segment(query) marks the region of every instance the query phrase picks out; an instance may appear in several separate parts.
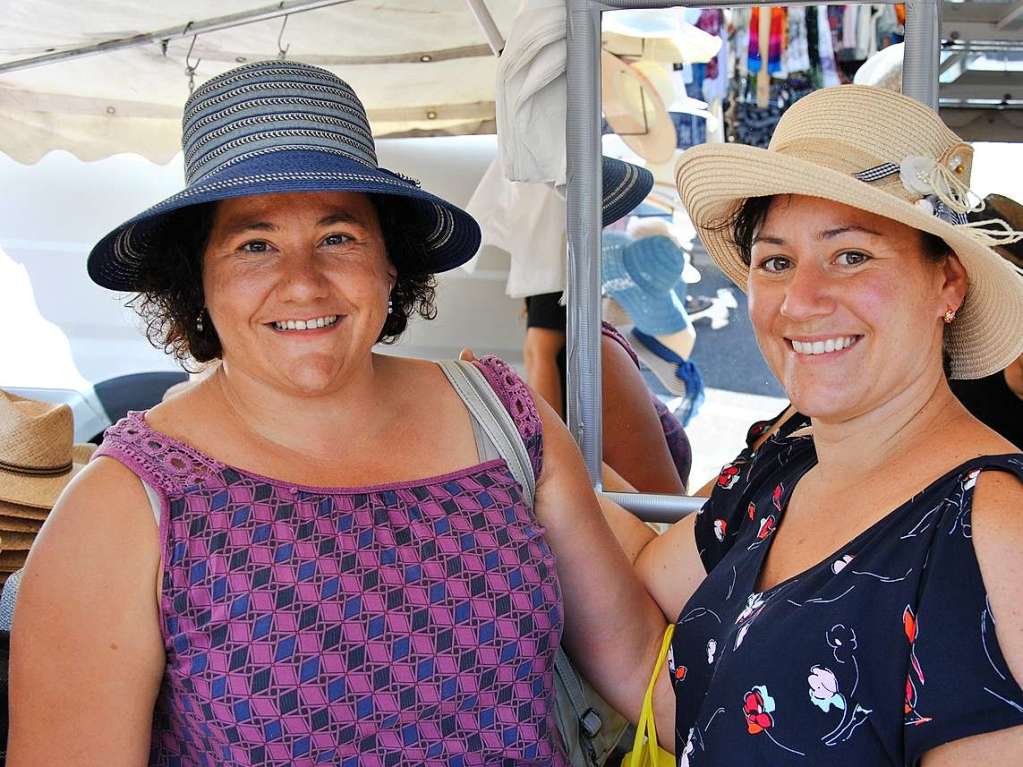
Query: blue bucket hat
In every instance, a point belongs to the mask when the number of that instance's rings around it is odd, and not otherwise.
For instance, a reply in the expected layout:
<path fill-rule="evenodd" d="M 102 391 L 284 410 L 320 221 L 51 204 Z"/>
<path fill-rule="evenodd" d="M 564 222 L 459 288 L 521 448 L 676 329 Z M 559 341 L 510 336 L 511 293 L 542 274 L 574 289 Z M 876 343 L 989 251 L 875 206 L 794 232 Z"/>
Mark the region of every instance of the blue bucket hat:
<path fill-rule="evenodd" d="M 410 226 L 424 245 L 429 259 L 424 270 L 433 273 L 449 270 L 469 260 L 478 250 L 481 238 L 479 226 L 467 212 L 419 188 L 418 181 L 379 167 L 365 108 L 351 87 L 329 70 L 289 61 L 264 61 L 238 67 L 207 81 L 190 96 L 184 107 L 182 142 L 185 158 L 186 189 L 139 214 L 110 232 L 92 250 L 88 259 L 88 274 L 99 285 L 124 292 L 137 290 L 147 262 L 164 254 L 166 241 L 175 236 L 174 213 L 187 207 L 234 197 L 288 192 L 341 191 L 406 198 L 411 208 Z"/>
<path fill-rule="evenodd" d="M 641 332 L 651 336 L 675 333 L 687 328 L 688 320 L 683 304 L 674 289 L 681 277 L 685 262 L 683 251 L 668 237 L 656 236 L 633 240 L 626 234 L 619 232 L 604 232 L 602 239 L 602 290 L 619 303 Z"/>

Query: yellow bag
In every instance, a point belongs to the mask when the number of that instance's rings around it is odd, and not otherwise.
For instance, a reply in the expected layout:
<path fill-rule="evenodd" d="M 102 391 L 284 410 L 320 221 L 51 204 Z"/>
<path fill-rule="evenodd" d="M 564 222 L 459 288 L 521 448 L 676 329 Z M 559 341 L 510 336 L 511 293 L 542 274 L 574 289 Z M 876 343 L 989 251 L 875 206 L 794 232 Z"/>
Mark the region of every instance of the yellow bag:
<path fill-rule="evenodd" d="M 637 726 L 632 750 L 623 757 L 621 767 L 675 767 L 675 756 L 659 746 L 653 709 L 653 692 L 661 669 L 665 664 L 675 625 L 670 623 L 665 631 L 660 652 L 644 697 L 640 719 Z"/>

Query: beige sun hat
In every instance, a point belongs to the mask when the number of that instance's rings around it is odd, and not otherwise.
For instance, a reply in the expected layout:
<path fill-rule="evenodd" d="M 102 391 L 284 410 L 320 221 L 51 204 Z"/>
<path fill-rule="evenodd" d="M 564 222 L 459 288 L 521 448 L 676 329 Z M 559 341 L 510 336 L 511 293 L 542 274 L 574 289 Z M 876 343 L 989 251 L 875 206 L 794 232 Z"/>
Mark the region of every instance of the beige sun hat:
<path fill-rule="evenodd" d="M 990 247 L 1018 241 L 1023 236 L 997 218 L 967 223 L 966 214 L 984 205 L 969 188 L 973 148 L 945 126 L 936 113 L 917 101 L 885 89 L 870 86 L 844 85 L 819 90 L 799 100 L 783 114 L 767 150 L 738 144 L 704 144 L 683 152 L 676 167 L 676 182 L 680 196 L 704 244 L 720 269 L 744 291 L 749 272 L 732 241 L 728 222 L 747 198 L 788 193 L 821 197 L 889 218 L 941 237 L 960 258 L 968 274 L 967 296 L 954 321 L 944 331 L 953 378 L 981 378 L 1003 369 L 1023 352 L 1023 281 L 1019 272 Z"/>
<path fill-rule="evenodd" d="M 604 115 L 609 125 L 630 149 L 645 160 L 656 163 L 664 162 L 670 159 L 676 147 L 677 139 L 676 130 L 665 105 L 655 86 L 632 65 L 602 49 L 601 54 L 603 102 Z"/>
<path fill-rule="evenodd" d="M 0 390 L 0 501 L 36 509 L 49 510 L 70 480 L 89 461 L 94 445 L 73 445 L 73 416 L 69 407 L 22 398 Z"/>

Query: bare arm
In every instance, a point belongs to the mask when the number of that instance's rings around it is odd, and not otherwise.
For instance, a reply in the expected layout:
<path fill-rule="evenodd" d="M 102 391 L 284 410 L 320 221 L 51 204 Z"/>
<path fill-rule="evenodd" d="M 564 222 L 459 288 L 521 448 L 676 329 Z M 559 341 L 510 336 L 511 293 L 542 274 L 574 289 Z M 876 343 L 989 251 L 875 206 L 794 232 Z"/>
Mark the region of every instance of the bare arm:
<path fill-rule="evenodd" d="M 638 717 L 646 687 L 655 662 L 666 623 L 659 609 L 637 578 L 602 514 L 576 445 L 556 414 L 543 401 L 537 401 L 544 427 L 544 467 L 536 489 L 536 515 L 547 530 L 547 537 L 558 558 L 558 572 L 565 603 L 565 644 L 584 675 L 612 705 L 635 722 Z M 655 708 L 669 738 L 673 731 L 674 703 L 664 671 Z"/>
<path fill-rule="evenodd" d="M 1015 477 L 1001 472 L 985 472 L 980 475 L 975 490 L 972 517 L 972 537 L 991 607 L 999 646 L 1013 676 L 1018 682 L 1023 680 L 1023 611 L 1019 599 L 1019 585 L 1023 576 L 1023 565 L 1019 553 L 1023 546 L 1023 484 Z M 955 740 L 926 752 L 922 761 L 923 767 L 951 767 L 961 765 L 997 764 L 1005 762 L 1008 755 L 1023 753 L 1023 725 Z"/>
<path fill-rule="evenodd" d="M 660 419 L 652 403 L 651 394 L 634 362 L 620 344 L 602 336 L 603 426 L 603 460 L 628 482 L 642 492 L 673 494 L 685 494 L 685 487 L 679 476 L 666 442 Z"/>
<path fill-rule="evenodd" d="M 15 610 L 10 677 L 10 732 L 7 764 L 11 767 L 74 765 L 78 767 L 140 767 L 147 765 L 154 704 L 165 664 L 158 614 L 156 580 L 159 567 L 158 535 L 148 500 L 136 477 L 111 459 L 99 458 L 72 482 L 47 520 L 29 556 Z"/>
<path fill-rule="evenodd" d="M 564 417 L 562 410 L 562 389 L 560 375 L 557 363 L 557 356 L 566 343 L 565 332 L 537 327 L 527 328 L 523 349 L 524 362 L 529 386 L 537 393 L 553 408 L 560 418 Z"/>

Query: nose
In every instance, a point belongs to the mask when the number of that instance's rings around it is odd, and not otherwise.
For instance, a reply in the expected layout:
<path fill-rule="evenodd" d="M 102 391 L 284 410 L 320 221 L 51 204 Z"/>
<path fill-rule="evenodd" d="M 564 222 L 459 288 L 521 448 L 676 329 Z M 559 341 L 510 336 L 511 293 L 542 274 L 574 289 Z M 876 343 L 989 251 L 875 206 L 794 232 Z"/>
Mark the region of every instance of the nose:
<path fill-rule="evenodd" d="M 281 271 L 279 283 L 279 291 L 283 299 L 292 302 L 308 302 L 326 297 L 329 292 L 329 282 L 320 261 L 314 252 L 308 253 L 292 253 L 281 259 Z"/>
<path fill-rule="evenodd" d="M 829 314 L 835 308 L 826 274 L 814 263 L 805 261 L 793 266 L 785 286 L 784 299 L 780 308 L 780 313 L 787 318 L 795 320 L 803 320 Z"/>

